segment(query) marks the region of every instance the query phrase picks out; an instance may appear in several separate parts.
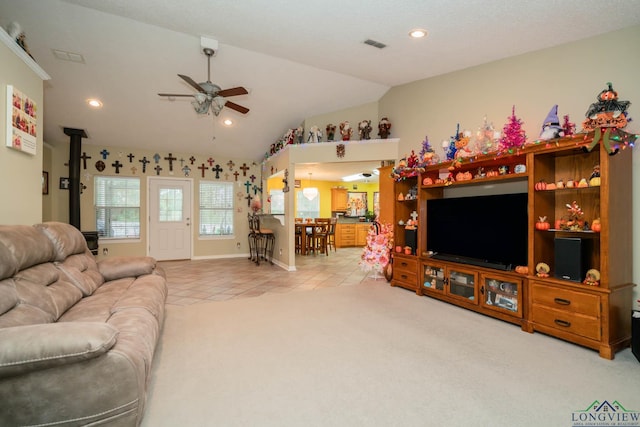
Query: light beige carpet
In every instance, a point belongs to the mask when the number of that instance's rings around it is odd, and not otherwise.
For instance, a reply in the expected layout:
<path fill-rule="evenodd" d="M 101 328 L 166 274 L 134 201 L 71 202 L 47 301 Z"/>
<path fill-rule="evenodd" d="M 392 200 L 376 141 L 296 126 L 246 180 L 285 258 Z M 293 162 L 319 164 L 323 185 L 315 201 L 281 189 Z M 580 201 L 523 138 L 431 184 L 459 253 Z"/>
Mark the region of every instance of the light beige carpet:
<path fill-rule="evenodd" d="M 181 426 L 571 426 L 572 412 L 585 409 L 595 400 L 619 401 L 628 409 L 640 410 L 640 365 L 628 349 L 617 354 L 614 362 L 601 359 L 596 352 L 540 334 L 525 334 L 519 327 L 397 288 L 392 288 L 384 281 L 365 280 L 363 284 L 184 306 L 168 306 L 165 326 L 156 357 L 143 427 Z"/>

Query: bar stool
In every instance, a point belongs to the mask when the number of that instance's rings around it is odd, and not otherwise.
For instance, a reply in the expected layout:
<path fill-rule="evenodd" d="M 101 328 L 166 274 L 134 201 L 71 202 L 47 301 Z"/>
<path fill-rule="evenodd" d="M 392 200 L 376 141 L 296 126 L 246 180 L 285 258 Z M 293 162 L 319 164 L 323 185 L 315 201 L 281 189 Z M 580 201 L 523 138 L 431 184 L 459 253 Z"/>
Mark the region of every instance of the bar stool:
<path fill-rule="evenodd" d="M 260 227 L 260 217 L 257 215 L 252 215 L 251 221 L 253 223 L 251 227 L 253 231 L 255 250 L 255 262 L 259 265 L 261 257 L 264 261 L 269 261 L 273 266 L 273 255 L 275 244 L 275 235 L 272 230 Z"/>
<path fill-rule="evenodd" d="M 259 263 L 258 238 L 256 231 L 257 230 L 256 226 L 255 221 L 256 216 L 250 213 L 248 215 L 248 222 L 249 228 L 248 239 L 250 254 L 249 260 Z"/>

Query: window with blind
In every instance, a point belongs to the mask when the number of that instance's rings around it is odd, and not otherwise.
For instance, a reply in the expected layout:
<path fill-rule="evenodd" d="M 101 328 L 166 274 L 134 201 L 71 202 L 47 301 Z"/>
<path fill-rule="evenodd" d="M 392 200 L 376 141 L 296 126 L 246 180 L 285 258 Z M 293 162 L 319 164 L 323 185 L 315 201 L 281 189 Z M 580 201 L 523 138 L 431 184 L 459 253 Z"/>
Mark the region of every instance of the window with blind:
<path fill-rule="evenodd" d="M 296 193 L 297 201 L 296 217 L 307 218 L 315 218 L 320 216 L 320 197 L 321 196 L 317 195 L 311 199 L 309 199 L 304 195 L 302 190 L 298 190 Z"/>
<path fill-rule="evenodd" d="M 277 190 L 273 189 L 269 191 L 270 199 L 271 214 L 285 214 L 285 203 L 284 192 L 281 190 Z"/>
<path fill-rule="evenodd" d="M 135 239 L 140 239 L 140 180 L 136 178 L 129 178 L 96 176 L 94 182 L 95 186 L 94 197 L 94 202 L 96 218 L 96 229 L 100 238 Z"/>
<path fill-rule="evenodd" d="M 200 225 L 199 236 L 229 236 L 234 234 L 234 206 L 233 183 L 226 182 L 200 181 L 199 193 L 200 221 Z"/>

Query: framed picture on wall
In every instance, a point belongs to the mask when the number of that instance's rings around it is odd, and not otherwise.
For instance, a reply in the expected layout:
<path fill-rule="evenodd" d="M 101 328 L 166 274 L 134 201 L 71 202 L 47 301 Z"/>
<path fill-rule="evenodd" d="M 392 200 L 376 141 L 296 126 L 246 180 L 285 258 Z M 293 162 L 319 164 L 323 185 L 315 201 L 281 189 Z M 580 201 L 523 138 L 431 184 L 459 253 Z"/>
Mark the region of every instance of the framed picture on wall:
<path fill-rule="evenodd" d="M 36 155 L 37 141 L 37 107 L 35 102 L 25 94 L 15 88 L 11 85 L 7 85 L 7 125 L 6 146 L 32 155 Z"/>
<path fill-rule="evenodd" d="M 367 192 L 347 192 L 347 210 L 345 216 L 353 217 L 366 216 L 368 209 Z"/>

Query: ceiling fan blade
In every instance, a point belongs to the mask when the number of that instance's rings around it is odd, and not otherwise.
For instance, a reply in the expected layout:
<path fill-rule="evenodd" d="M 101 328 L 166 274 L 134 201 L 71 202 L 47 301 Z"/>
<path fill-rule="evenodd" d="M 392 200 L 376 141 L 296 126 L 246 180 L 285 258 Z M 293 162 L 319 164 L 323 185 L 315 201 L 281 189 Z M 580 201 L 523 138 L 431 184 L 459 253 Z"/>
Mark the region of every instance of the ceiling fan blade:
<path fill-rule="evenodd" d="M 195 89 L 202 93 L 206 93 L 206 91 L 197 83 L 191 78 L 189 76 L 178 74 L 179 78 L 180 77 Z"/>
<path fill-rule="evenodd" d="M 220 96 L 227 97 L 231 96 L 244 95 L 248 94 L 248 91 L 243 87 L 234 87 L 236 88 L 232 88 L 218 91 L 217 95 Z"/>
<path fill-rule="evenodd" d="M 249 112 L 249 109 L 240 105 L 237 104 L 230 101 L 226 101 L 225 106 L 226 107 L 233 109 L 243 114 L 245 114 Z"/>
<path fill-rule="evenodd" d="M 174 97 L 192 97 L 195 95 L 191 94 L 192 95 L 184 94 L 174 94 L 162 93 L 158 93 L 159 96 Z"/>

